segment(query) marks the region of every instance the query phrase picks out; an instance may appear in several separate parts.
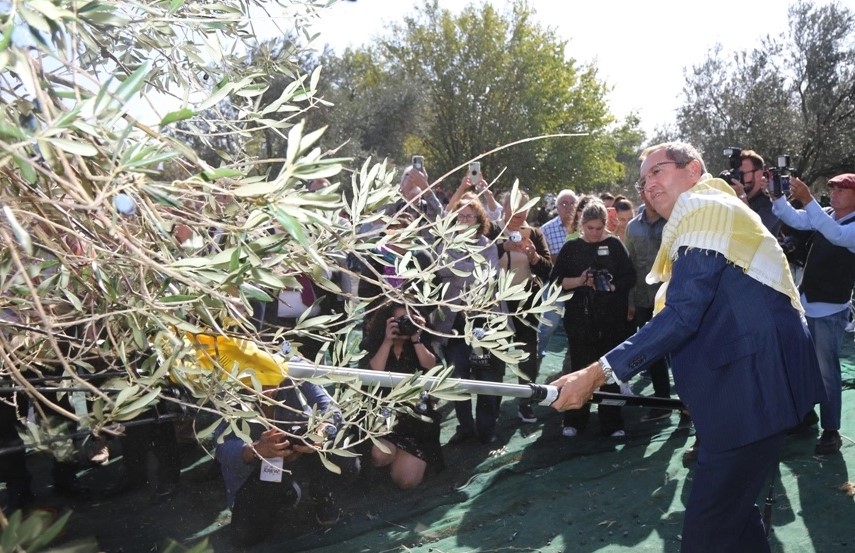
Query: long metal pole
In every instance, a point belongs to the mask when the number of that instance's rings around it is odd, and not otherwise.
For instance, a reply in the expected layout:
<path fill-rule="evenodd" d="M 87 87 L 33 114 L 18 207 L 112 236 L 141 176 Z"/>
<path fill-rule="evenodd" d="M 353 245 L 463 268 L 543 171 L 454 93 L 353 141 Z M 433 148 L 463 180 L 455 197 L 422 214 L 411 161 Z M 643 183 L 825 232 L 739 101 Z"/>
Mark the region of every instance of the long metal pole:
<path fill-rule="evenodd" d="M 554 386 L 535 384 L 520 384 L 498 383 L 455 378 L 441 379 L 434 377 L 417 377 L 414 382 L 424 390 L 429 392 L 443 382 L 452 385 L 454 391 L 478 395 L 490 395 L 521 398 L 536 401 L 541 405 L 549 406 L 557 399 L 560 390 Z M 385 387 L 394 387 L 403 382 L 413 379 L 413 375 L 409 374 L 328 366 L 293 360 L 288 362 L 288 375 L 295 378 L 314 378 L 333 379 L 337 377 L 355 377 L 364 384 Z M 590 402 L 599 404 L 619 406 L 638 406 L 654 408 L 682 410 L 686 407 L 677 399 L 629 395 L 595 391 Z"/>
<path fill-rule="evenodd" d="M 558 398 L 560 389 L 551 385 L 498 383 L 464 379 L 427 377 L 421 376 L 413 381 L 428 393 L 442 383 L 451 384 L 455 391 L 477 395 L 489 395 L 530 399 L 548 407 Z M 411 374 L 317 365 L 303 361 L 292 360 L 287 363 L 289 377 L 303 379 L 316 378 L 333 381 L 337 378 L 356 378 L 364 385 L 378 385 L 382 387 L 394 387 L 413 378 Z M 685 409 L 683 403 L 677 399 L 619 394 L 599 391 L 595 391 L 589 402 L 605 405 L 620 406 L 635 406 L 664 409 L 681 410 Z M 175 413 L 152 418 L 123 422 L 123 426 L 134 426 L 159 422 L 178 417 Z M 82 431 L 57 438 L 46 440 L 40 443 L 44 444 L 61 439 L 75 438 L 89 435 L 89 431 Z M 23 446 L 0 448 L 0 455 L 23 449 Z"/>

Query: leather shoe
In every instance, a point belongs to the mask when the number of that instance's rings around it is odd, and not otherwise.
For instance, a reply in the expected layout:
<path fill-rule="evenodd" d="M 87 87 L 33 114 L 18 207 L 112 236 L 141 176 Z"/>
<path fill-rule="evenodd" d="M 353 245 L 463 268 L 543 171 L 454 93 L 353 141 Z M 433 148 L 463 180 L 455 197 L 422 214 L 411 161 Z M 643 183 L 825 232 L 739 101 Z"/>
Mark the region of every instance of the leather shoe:
<path fill-rule="evenodd" d="M 842 445 L 842 440 L 838 431 L 824 430 L 815 448 L 815 455 L 829 455 L 838 452 Z"/>
<path fill-rule="evenodd" d="M 495 433 L 489 433 L 487 434 L 483 434 L 479 436 L 479 441 L 483 444 L 492 444 L 496 442 L 498 438 Z"/>
<path fill-rule="evenodd" d="M 808 432 L 819 422 L 819 418 L 814 410 L 812 408 L 806 415 L 801 422 L 787 431 L 788 435 L 798 434 Z"/>
<path fill-rule="evenodd" d="M 640 420 L 642 422 L 651 422 L 670 418 L 671 414 L 671 411 L 666 409 L 658 409 L 654 408 L 647 412 Z"/>
<path fill-rule="evenodd" d="M 466 427 L 458 426 L 456 431 L 454 435 L 448 440 L 447 445 L 454 445 L 462 443 L 469 440 L 475 436 L 475 431 L 471 429 Z"/>

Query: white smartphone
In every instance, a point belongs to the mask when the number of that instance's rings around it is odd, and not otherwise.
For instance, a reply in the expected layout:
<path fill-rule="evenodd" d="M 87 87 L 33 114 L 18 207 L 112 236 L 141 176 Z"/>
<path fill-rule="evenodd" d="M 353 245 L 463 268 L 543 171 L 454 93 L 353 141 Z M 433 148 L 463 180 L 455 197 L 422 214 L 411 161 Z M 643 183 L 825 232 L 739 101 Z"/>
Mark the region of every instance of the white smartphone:
<path fill-rule="evenodd" d="M 480 162 L 474 161 L 469 164 L 469 171 L 468 175 L 472 184 L 476 185 L 480 182 L 481 178 L 480 167 Z"/>

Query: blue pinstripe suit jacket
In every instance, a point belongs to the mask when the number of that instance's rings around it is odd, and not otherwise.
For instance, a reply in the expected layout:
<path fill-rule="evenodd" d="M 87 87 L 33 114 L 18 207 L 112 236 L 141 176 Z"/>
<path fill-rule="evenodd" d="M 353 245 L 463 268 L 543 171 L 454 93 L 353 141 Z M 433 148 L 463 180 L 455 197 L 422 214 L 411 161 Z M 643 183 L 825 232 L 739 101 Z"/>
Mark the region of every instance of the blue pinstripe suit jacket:
<path fill-rule="evenodd" d="M 671 353 L 671 365 L 677 392 L 691 413 L 699 439 L 712 451 L 723 451 L 751 443 L 796 425 L 813 405 L 825 397 L 812 340 L 806 325 L 786 296 L 756 281 L 728 262 L 725 257 L 713 251 L 682 248 L 674 264 L 665 308 L 636 334 L 606 355 L 617 376 L 624 381 L 663 355 Z"/>

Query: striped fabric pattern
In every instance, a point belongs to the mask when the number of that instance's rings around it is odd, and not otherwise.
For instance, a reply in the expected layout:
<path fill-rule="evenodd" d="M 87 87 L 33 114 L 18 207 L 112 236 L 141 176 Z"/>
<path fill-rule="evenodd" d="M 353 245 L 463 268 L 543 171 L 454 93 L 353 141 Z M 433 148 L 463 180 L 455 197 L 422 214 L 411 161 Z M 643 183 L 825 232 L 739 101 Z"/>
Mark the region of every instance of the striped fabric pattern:
<path fill-rule="evenodd" d="M 657 294 L 655 312 L 660 311 L 664 306 L 673 263 L 681 246 L 715 251 L 723 255 L 733 264 L 743 269 L 750 277 L 788 296 L 792 304 L 800 313 L 804 313 L 786 258 L 776 239 L 763 225 L 758 215 L 739 199 L 727 183 L 706 174 L 698 183 L 678 197 L 668 221 L 663 230 L 662 243 L 653 266 L 646 279 L 648 283 L 664 282 Z"/>

